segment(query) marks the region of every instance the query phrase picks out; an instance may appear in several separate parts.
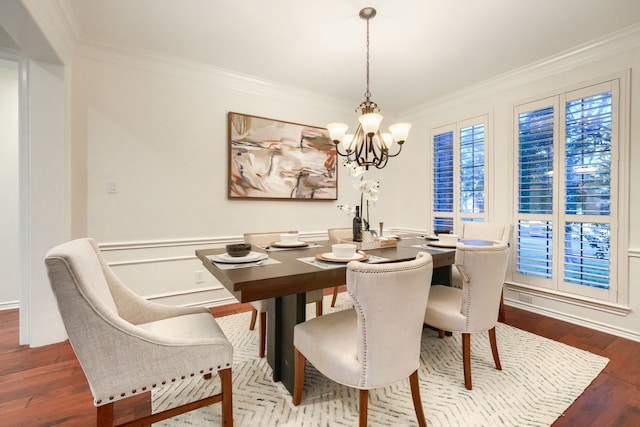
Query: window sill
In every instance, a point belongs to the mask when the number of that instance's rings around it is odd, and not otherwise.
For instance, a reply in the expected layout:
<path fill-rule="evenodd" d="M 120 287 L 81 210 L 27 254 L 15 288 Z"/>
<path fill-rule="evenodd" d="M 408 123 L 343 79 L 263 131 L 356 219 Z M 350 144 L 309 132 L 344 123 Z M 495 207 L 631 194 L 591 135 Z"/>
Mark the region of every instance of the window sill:
<path fill-rule="evenodd" d="M 553 290 L 522 284 L 510 282 L 505 282 L 505 288 L 511 291 L 517 292 L 524 295 L 537 296 L 550 300 L 556 301 L 600 311 L 621 316 L 625 316 L 631 311 L 630 307 L 623 305 L 606 301 L 597 300 Z M 526 302 L 521 300 L 522 303 Z"/>

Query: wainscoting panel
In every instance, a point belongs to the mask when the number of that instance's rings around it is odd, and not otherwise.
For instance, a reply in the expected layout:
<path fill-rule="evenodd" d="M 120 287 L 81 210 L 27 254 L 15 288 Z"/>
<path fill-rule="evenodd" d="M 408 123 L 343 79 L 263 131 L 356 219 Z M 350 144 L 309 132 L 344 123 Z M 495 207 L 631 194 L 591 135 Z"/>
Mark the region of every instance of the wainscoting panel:
<path fill-rule="evenodd" d="M 241 237 L 221 237 L 217 238 L 183 239 L 179 240 L 101 243 L 100 247 L 107 261 L 121 280 L 135 292 L 145 298 L 168 305 L 202 305 L 213 306 L 236 302 L 234 297 L 207 271 L 195 254 L 196 249 L 223 247 L 229 243 L 241 241 Z"/>

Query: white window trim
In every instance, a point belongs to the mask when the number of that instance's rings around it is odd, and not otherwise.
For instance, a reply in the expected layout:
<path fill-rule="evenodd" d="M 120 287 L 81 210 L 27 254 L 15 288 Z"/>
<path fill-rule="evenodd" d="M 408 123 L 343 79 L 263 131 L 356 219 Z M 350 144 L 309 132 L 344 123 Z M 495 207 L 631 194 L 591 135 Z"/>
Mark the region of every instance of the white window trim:
<path fill-rule="evenodd" d="M 453 218 L 454 232 L 458 232 L 461 226 L 461 218 L 479 218 L 485 221 L 489 221 L 493 210 L 492 207 L 494 183 L 494 175 L 487 172 L 492 170 L 493 160 L 493 129 L 491 125 L 492 117 L 491 113 L 485 113 L 477 116 L 434 128 L 431 129 L 430 140 L 433 144 L 434 137 L 443 133 L 449 132 L 453 132 L 453 153 L 454 171 L 453 175 L 454 179 L 453 186 L 454 190 L 453 213 L 441 212 L 435 212 L 433 202 L 434 193 L 433 176 L 433 172 L 429 178 L 429 199 L 431 218 L 431 222 L 429 226 L 432 227 L 434 218 L 439 217 Z M 484 182 L 484 212 L 480 213 L 460 213 L 460 130 L 473 125 L 483 124 L 485 133 L 484 146 L 485 171 Z M 434 167 L 433 149 L 430 149 L 429 154 L 432 172 Z"/>
<path fill-rule="evenodd" d="M 518 214 L 517 160 L 518 152 L 518 119 L 520 111 L 528 111 L 545 106 L 554 105 L 554 116 L 560 132 L 554 132 L 554 145 L 562 151 L 560 160 L 557 156 L 554 160 L 554 175 L 561 173 L 564 156 L 564 104 L 566 100 L 578 98 L 581 90 L 590 90 L 593 94 L 593 87 L 611 83 L 612 94 L 616 92 L 618 108 L 611 120 L 618 125 L 613 127 L 616 134 L 617 151 L 612 153 L 612 168 L 618 170 L 615 175 L 617 190 L 612 196 L 612 213 L 610 217 L 611 236 L 611 281 L 616 289 L 603 298 L 599 295 L 582 295 L 569 292 L 571 286 L 565 286 L 542 279 L 534 280 L 527 275 L 527 281 L 519 280 L 519 276 L 516 272 L 516 256 L 512 256 L 508 283 L 507 287 L 516 291 L 522 291 L 603 311 L 624 315 L 629 312 L 629 259 L 631 255 L 628 248 L 629 242 L 628 233 L 624 231 L 629 229 L 629 200 L 630 194 L 629 171 L 630 143 L 629 139 L 630 113 L 630 69 L 589 82 L 575 85 L 545 96 L 516 103 L 513 107 L 513 128 L 510 132 L 514 179 L 512 184 L 514 236 L 516 236 L 518 219 L 538 219 L 533 215 L 529 216 Z M 558 262 L 558 256 L 563 257 L 563 252 L 557 250 L 561 240 L 555 235 L 563 229 L 565 217 L 563 213 L 558 224 L 554 224 L 554 282 L 562 281 L 561 266 L 564 261 Z M 559 197 L 559 179 L 554 181 L 554 197 Z M 618 214 L 613 214 L 614 208 Z M 514 251 L 518 250 L 515 244 Z M 612 176 L 612 189 L 614 185 Z"/>

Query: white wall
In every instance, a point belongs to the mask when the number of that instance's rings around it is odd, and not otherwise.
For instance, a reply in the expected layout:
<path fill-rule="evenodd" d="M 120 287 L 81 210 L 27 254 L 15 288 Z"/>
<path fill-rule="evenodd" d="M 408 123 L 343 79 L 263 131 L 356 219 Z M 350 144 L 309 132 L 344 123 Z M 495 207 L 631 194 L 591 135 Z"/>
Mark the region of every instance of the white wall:
<path fill-rule="evenodd" d="M 20 278 L 19 239 L 19 140 L 18 103 L 18 63 L 0 58 L 0 201 L 2 205 L 0 219 L 0 269 L 3 278 L 0 284 L 0 308 L 18 307 Z"/>
<path fill-rule="evenodd" d="M 28 141 L 23 141 L 23 154 L 29 159 L 21 163 L 21 176 L 25 177 L 23 187 L 26 208 L 21 214 L 21 220 L 29 232 L 22 246 L 23 266 L 23 285 L 20 302 L 21 344 L 29 344 L 34 347 L 64 340 L 66 335 L 49 282 L 44 262 L 45 255 L 50 248 L 66 240 L 68 195 L 66 177 L 68 173 L 67 161 L 68 155 L 65 137 L 65 97 L 64 66 L 28 60 L 28 103 L 29 107 L 28 128 Z"/>
<path fill-rule="evenodd" d="M 206 273 L 204 283 L 195 283 L 195 272 L 204 268 L 194 255 L 195 248 L 223 244 L 241 237 L 243 232 L 296 228 L 311 237 L 324 233 L 328 227 L 349 226 L 351 219 L 336 207 L 340 203 L 354 204 L 359 198 L 340 165 L 339 201 L 259 201 L 227 199 L 228 148 L 227 131 L 227 112 L 232 111 L 322 127 L 331 121 L 343 120 L 355 125 L 357 118 L 352 105 L 344 106 L 321 96 L 281 85 L 264 82 L 193 64 L 175 63 L 168 58 L 144 57 L 85 46 L 80 50 L 73 67 L 72 137 L 74 201 L 86 200 L 86 224 L 83 229 L 76 224 L 72 226 L 74 237 L 92 236 L 107 250 L 106 255 L 126 282 L 140 294 L 174 303 L 180 294 L 180 303 L 188 303 L 184 297 L 196 292 L 194 302 L 222 303 L 226 301 L 228 293 L 216 291 L 217 283 Z M 383 181 L 381 201 L 371 214 L 375 225 L 381 219 L 393 225 L 395 210 L 392 192 L 386 193 L 388 170 L 381 172 Z M 117 194 L 107 193 L 107 181 L 117 181 Z M 79 205 L 74 202 L 74 209 L 80 218 Z"/>
<path fill-rule="evenodd" d="M 550 95 L 596 80 L 631 71 L 631 77 L 636 77 L 640 71 L 640 26 L 608 39 L 599 40 L 588 46 L 495 79 L 473 88 L 435 101 L 412 111 L 413 132 L 412 140 L 424 141 L 414 155 L 403 158 L 402 180 L 408 182 L 412 180 L 429 185 L 431 165 L 427 163 L 430 156 L 430 129 L 483 114 L 489 114 L 493 143 L 489 171 L 493 178 L 487 192 L 493 196 L 489 202 L 493 221 L 513 223 L 513 123 L 513 107 L 520 103 Z M 545 296 L 535 292 L 529 293 L 533 298 L 533 306 L 525 305 L 518 300 L 523 289 L 513 286 L 504 293 L 508 303 L 545 314 L 631 338 L 640 341 L 640 291 L 640 275 L 640 225 L 635 219 L 640 217 L 640 194 L 635 187 L 640 180 L 640 120 L 637 111 L 640 100 L 640 88 L 629 80 L 631 88 L 631 121 L 629 129 L 630 156 L 621 160 L 628 163 L 629 178 L 621 183 L 622 194 L 629 194 L 629 206 L 621 206 L 623 214 L 618 235 L 629 241 L 620 255 L 624 267 L 619 273 L 620 286 L 625 286 L 630 280 L 628 310 L 621 307 L 608 307 L 593 303 L 579 303 L 564 295 Z M 398 186 L 397 191 L 401 200 L 415 199 L 415 208 L 398 210 L 398 227 L 405 229 L 430 230 L 432 222 L 430 215 L 430 194 L 418 193 L 408 186 Z"/>

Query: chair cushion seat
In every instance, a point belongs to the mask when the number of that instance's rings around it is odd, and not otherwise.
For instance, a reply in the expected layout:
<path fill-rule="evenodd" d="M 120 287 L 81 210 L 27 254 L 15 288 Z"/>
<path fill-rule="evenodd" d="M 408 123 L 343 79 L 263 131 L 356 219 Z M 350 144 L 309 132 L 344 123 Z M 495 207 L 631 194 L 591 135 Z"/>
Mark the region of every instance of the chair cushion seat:
<path fill-rule="evenodd" d="M 455 332 L 466 332 L 466 318 L 461 312 L 463 293 L 462 289 L 440 285 L 436 285 L 431 287 L 425 315 L 425 324 L 443 330 Z"/>
<path fill-rule="evenodd" d="M 226 338 L 223 331 L 210 313 L 202 312 L 204 313 L 198 313 L 178 316 L 141 324 L 137 325 L 139 327 L 159 335 L 184 339 Z"/>
<path fill-rule="evenodd" d="M 294 328 L 294 345 L 300 352 L 304 354 L 308 361 L 327 377 L 336 382 L 353 387 L 358 387 L 362 376 L 362 367 L 357 358 L 358 345 L 356 312 L 353 308 L 345 310 L 320 316 L 299 324 Z"/>

